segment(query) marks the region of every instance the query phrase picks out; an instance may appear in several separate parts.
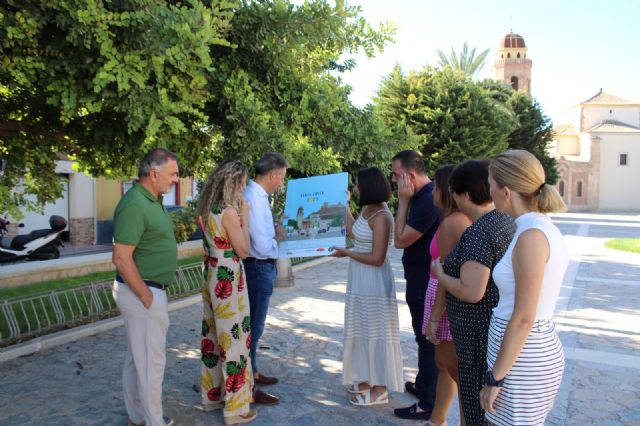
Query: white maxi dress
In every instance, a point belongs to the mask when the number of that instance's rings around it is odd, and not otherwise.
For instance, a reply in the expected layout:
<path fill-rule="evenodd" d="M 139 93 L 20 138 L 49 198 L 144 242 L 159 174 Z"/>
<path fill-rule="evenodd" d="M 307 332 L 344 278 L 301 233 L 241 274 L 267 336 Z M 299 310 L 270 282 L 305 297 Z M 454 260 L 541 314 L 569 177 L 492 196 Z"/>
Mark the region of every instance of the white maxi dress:
<path fill-rule="evenodd" d="M 388 256 L 380 267 L 369 265 L 350 259 L 345 305 L 344 326 L 343 383 L 347 385 L 366 381 L 372 386 L 378 385 L 387 387 L 389 391 L 403 391 L 403 365 L 399 334 L 398 308 L 394 278 Z M 353 251 L 370 253 L 372 249 L 373 235 L 367 220 L 359 216 L 352 227 L 355 240 Z M 367 219 L 371 220 L 375 215 L 384 214 L 386 210 L 380 210 Z M 390 242 L 393 242 L 393 225 L 390 232 Z"/>

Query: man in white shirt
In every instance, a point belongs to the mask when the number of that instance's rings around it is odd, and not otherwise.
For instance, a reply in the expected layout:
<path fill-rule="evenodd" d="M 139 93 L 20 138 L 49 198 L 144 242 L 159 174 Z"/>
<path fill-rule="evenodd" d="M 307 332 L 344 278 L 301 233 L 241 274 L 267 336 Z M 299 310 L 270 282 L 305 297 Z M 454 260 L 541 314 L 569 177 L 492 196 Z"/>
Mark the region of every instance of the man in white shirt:
<path fill-rule="evenodd" d="M 256 348 L 263 333 L 270 299 L 276 277 L 276 260 L 278 256 L 278 243 L 286 238 L 286 233 L 280 224 L 275 226 L 269 200 L 269 196 L 283 186 L 287 167 L 287 163 L 284 157 L 277 153 L 266 153 L 255 165 L 256 174 L 255 179 L 250 181 L 243 193 L 246 200 L 250 203 L 249 224 L 249 232 L 251 238 L 249 256 L 244 261 L 250 303 L 251 323 L 251 352 L 252 366 L 255 382 L 264 385 L 274 384 L 278 382 L 278 378 L 265 376 L 258 372 Z M 277 398 L 271 395 L 257 391 L 255 398 L 256 403 L 272 404 L 278 402 Z"/>

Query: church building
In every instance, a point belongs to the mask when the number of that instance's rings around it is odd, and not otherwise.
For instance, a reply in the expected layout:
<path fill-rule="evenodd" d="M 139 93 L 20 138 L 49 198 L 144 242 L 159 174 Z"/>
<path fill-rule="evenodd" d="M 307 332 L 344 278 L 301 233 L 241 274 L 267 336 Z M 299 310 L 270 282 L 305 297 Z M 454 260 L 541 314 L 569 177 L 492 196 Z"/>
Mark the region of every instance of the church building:
<path fill-rule="evenodd" d="M 577 106 L 570 112 L 568 121 L 554 127 L 555 139 L 550 146 L 550 154 L 557 158 L 559 178 L 557 188 L 570 211 L 629 211 L 640 212 L 640 192 L 628 186 L 640 183 L 640 102 L 634 102 L 600 91 Z M 527 48 L 523 37 L 510 31 L 501 41 L 494 61 L 495 79 L 509 84 L 515 90 L 524 92 L 531 96 L 531 77 L 532 61 L 527 56 Z"/>
<path fill-rule="evenodd" d="M 572 119 L 555 127 L 555 140 L 552 146 L 552 152 L 558 160 L 559 179 L 557 187 L 570 211 L 640 211 L 640 191 L 634 188 L 640 181 L 640 102 L 633 102 L 605 92 L 600 91 L 574 108 Z"/>

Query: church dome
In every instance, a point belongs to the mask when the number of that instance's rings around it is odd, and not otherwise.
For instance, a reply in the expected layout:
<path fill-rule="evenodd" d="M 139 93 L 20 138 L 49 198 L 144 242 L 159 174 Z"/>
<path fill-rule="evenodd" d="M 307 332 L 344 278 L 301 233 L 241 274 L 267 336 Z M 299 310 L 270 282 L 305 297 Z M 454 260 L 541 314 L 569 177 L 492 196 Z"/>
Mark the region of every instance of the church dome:
<path fill-rule="evenodd" d="M 500 47 L 504 49 L 505 48 L 526 48 L 525 42 L 523 37 L 512 32 L 505 36 L 501 43 Z"/>

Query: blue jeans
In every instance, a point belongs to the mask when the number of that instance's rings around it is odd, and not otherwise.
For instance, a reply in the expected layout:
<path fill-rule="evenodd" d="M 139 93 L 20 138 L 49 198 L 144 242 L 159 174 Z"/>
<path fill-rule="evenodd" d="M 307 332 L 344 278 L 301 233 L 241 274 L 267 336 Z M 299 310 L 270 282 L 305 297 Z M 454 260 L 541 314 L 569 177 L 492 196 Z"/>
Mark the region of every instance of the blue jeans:
<path fill-rule="evenodd" d="M 273 292 L 273 287 L 276 277 L 276 268 L 275 264 L 265 262 L 247 261 L 244 264 L 250 305 L 251 331 L 251 347 L 250 347 L 253 375 L 257 374 L 257 350 L 259 340 L 263 333 L 269 305 L 270 298 Z"/>

